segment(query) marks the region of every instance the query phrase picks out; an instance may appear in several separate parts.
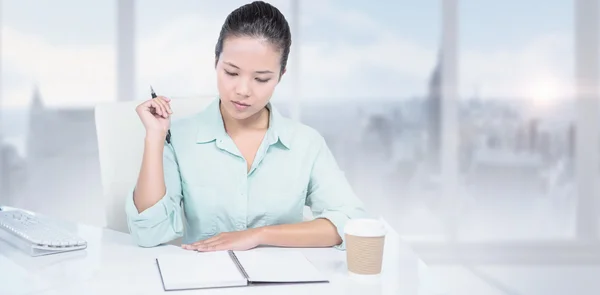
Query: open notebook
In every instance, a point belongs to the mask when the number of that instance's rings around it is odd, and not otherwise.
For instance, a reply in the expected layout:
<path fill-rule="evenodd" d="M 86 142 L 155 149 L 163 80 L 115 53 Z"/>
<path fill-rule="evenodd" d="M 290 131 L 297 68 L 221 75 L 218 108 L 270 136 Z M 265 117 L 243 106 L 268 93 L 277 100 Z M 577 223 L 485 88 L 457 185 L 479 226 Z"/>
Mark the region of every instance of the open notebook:
<path fill-rule="evenodd" d="M 255 249 L 247 251 L 190 252 L 179 254 L 173 254 L 163 255 L 156 258 L 157 263 L 165 291 L 225 287 L 239 287 L 265 283 L 293 283 L 328 282 L 327 278 L 299 251 L 282 251 L 266 249 Z"/>

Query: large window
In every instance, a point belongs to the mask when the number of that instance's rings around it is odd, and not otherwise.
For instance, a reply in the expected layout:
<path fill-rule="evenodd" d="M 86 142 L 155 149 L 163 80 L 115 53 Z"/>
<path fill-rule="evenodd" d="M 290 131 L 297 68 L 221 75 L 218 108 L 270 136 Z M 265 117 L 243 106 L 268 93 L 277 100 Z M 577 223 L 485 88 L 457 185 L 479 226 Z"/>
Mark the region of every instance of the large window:
<path fill-rule="evenodd" d="M 598 2 L 584 1 L 553 3 L 507 1 L 485 6 L 475 1 L 444 1 L 443 49 L 440 82 L 440 176 L 442 185 L 437 185 L 439 194 L 444 200 L 440 216 L 447 226 L 445 241 L 435 245 L 430 242 L 412 244 L 424 256 L 474 263 L 499 262 L 540 263 L 587 262 L 597 255 L 599 188 L 597 182 L 600 149 L 598 111 L 600 80 L 598 66 L 600 51 L 598 47 Z"/>
<path fill-rule="evenodd" d="M 68 0 L 52 1 L 2 1 L 2 40 L 0 50 L 2 54 L 2 111 L 0 151 L 2 169 L 0 176 L 0 202 L 49 214 L 88 222 L 102 219 L 102 204 L 93 109 L 95 103 L 114 100 L 116 81 L 115 58 L 115 3 L 111 1 L 95 1 L 92 6 L 87 2 Z"/>
<path fill-rule="evenodd" d="M 429 148 L 427 136 L 431 118 L 428 114 L 432 80 L 436 78 L 436 66 L 439 62 L 440 15 L 438 2 L 428 1 L 411 3 L 410 7 L 400 2 L 387 1 L 384 6 L 362 1 L 300 1 L 300 38 L 299 42 L 301 74 L 299 83 L 302 121 L 320 131 L 324 136 L 359 197 L 364 201 L 370 214 L 382 216 L 403 235 L 441 235 L 444 229 L 435 217 L 435 207 L 422 172 L 426 170 Z"/>
<path fill-rule="evenodd" d="M 460 34 L 459 69 L 459 127 L 457 131 L 459 140 L 459 184 L 462 192 L 460 202 L 460 220 L 458 224 L 458 239 L 463 240 L 534 240 L 571 237 L 574 233 L 574 226 L 577 198 L 574 168 L 576 101 L 574 90 L 574 59 L 575 55 L 573 5 L 570 1 L 547 3 L 512 1 L 504 1 L 493 4 L 462 0 L 459 11 Z"/>
<path fill-rule="evenodd" d="M 377 5 L 364 1 L 277 0 L 272 2 L 283 12 L 292 26 L 293 42 L 287 71 L 273 98 L 282 113 L 317 129 L 327 140 L 346 176 L 372 215 L 382 216 L 408 240 L 419 239 L 466 242 L 567 240 L 597 235 L 598 191 L 593 175 L 599 172 L 598 91 L 598 7 L 585 1 L 504 1 L 495 3 L 472 1 L 385 1 Z M 214 66 L 214 47 L 226 15 L 247 1 L 140 1 L 130 0 L 85 2 L 66 0 L 42 1 L 3 1 L 2 6 L 0 152 L 0 202 L 84 221 L 102 219 L 102 201 L 92 105 L 118 99 L 143 100 L 150 97 L 149 87 L 169 97 L 217 96 Z M 40 201 L 40 194 L 57 199 Z"/>

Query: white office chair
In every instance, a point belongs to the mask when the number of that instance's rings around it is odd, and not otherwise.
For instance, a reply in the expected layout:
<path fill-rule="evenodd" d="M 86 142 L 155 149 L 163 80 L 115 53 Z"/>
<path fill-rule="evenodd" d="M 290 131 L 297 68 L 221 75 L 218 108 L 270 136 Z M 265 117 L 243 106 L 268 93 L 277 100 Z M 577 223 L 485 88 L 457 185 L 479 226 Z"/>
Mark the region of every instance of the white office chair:
<path fill-rule="evenodd" d="M 137 182 L 143 151 L 145 132 L 144 128 L 135 110 L 136 106 L 144 101 L 128 101 L 102 104 L 95 107 L 95 117 L 99 154 L 103 190 L 105 201 L 105 208 L 106 226 L 110 229 L 128 233 L 128 229 L 125 211 L 125 198 Z M 191 115 L 204 109 L 216 97 L 196 97 L 192 98 L 173 98 L 171 102 L 173 113 L 172 120 Z"/>

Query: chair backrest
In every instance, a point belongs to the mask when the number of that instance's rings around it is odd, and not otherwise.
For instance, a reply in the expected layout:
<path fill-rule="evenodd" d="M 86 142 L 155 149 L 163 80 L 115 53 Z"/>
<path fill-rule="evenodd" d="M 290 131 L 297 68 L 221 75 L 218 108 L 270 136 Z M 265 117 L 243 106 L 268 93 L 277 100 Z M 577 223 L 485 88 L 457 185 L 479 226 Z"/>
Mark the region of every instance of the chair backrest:
<path fill-rule="evenodd" d="M 123 232 L 128 232 L 125 210 L 125 198 L 131 191 L 137 180 L 143 154 L 145 131 L 135 109 L 142 101 L 129 101 L 100 104 L 95 107 L 95 118 L 103 192 L 106 226 L 111 229 Z M 188 116 L 200 112 L 216 97 L 195 97 L 193 98 L 173 98 L 171 102 L 173 113 L 172 120 Z"/>

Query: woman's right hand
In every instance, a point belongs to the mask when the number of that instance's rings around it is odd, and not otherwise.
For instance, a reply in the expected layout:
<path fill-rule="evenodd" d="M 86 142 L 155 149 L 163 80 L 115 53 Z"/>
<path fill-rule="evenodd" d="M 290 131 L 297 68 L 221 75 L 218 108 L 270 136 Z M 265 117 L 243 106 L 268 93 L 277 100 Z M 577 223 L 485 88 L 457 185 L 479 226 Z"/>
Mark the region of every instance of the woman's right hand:
<path fill-rule="evenodd" d="M 142 122 L 146 130 L 147 136 L 159 137 L 164 139 L 170 127 L 170 115 L 173 113 L 170 106 L 170 99 L 162 96 L 157 97 L 146 101 L 136 107 L 136 111 Z"/>

